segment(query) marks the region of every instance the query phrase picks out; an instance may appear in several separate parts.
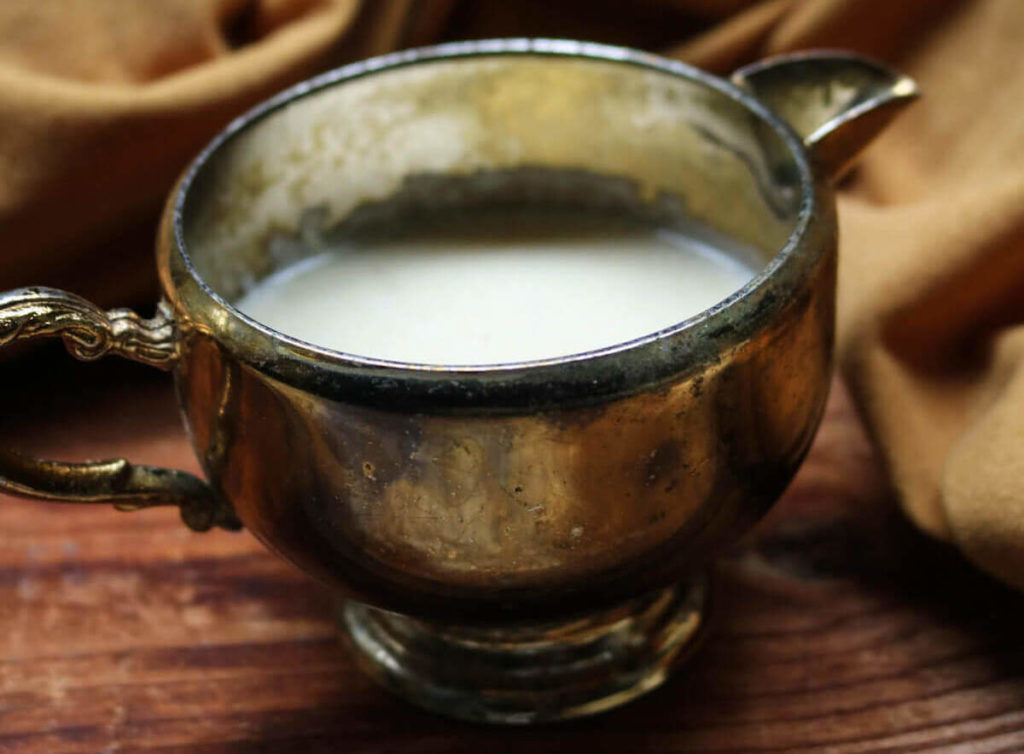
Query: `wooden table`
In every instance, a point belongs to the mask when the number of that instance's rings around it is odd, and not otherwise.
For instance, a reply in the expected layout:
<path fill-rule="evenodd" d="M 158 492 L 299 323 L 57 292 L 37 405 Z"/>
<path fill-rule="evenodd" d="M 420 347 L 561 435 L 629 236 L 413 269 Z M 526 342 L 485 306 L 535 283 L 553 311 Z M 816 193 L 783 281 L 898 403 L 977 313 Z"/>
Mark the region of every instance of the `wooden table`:
<path fill-rule="evenodd" d="M 847 397 L 838 384 L 814 450 L 789 492 L 756 532 L 720 567 L 716 625 L 707 645 L 665 688 L 616 712 L 582 722 L 524 731 L 477 727 L 433 717 L 392 699 L 357 671 L 336 640 L 330 596 L 243 533 L 190 534 L 169 510 L 120 515 L 105 507 L 64 506 L 3 498 L 0 506 L 0 752 L 260 751 L 389 752 L 511 751 L 656 752 L 1024 752 L 1024 598 L 974 571 L 956 553 L 917 534 L 898 513 Z M 0 414 L 3 442 L 69 459 L 126 455 L 135 460 L 196 469 L 172 403 L 169 379 L 120 361 L 84 366 L 50 354 L 0 366 Z"/>

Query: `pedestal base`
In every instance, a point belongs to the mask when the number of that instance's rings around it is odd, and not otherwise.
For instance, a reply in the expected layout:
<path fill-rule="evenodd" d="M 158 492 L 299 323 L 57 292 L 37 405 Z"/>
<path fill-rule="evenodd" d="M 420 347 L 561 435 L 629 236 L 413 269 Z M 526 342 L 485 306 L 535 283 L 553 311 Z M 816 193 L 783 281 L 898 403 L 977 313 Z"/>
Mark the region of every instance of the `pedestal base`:
<path fill-rule="evenodd" d="M 432 624 L 348 600 L 341 605 L 340 622 L 361 666 L 391 690 L 414 704 L 442 714 L 471 721 L 506 724 L 529 724 L 592 715 L 621 705 L 663 684 L 673 663 L 694 647 L 704 625 L 708 586 L 701 578 L 630 602 L 620 607 L 569 622 L 482 628 Z"/>

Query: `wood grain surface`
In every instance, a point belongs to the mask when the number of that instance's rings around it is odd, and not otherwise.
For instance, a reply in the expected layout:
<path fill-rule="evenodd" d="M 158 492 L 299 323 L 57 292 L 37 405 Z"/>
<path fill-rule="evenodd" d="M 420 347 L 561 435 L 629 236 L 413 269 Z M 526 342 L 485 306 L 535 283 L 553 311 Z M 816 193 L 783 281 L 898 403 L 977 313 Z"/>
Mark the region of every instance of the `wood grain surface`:
<path fill-rule="evenodd" d="M 0 497 L 0 752 L 448 752 L 452 751 L 713 752 L 1024 752 L 1024 599 L 976 572 L 954 552 L 915 533 L 899 514 L 848 399 L 838 384 L 814 449 L 789 492 L 759 528 L 718 567 L 715 625 L 707 645 L 666 687 L 625 708 L 591 720 L 542 728 L 510 730 L 466 725 L 434 717 L 396 702 L 359 673 L 336 641 L 330 596 L 243 533 L 190 534 L 171 510 L 120 514 L 107 508 L 39 503 Z M 139 461 L 195 468 L 173 404 L 169 379 L 126 363 L 76 365 L 51 353 L 0 366 L 0 430 L 3 442 L 72 460 L 123 455 Z"/>

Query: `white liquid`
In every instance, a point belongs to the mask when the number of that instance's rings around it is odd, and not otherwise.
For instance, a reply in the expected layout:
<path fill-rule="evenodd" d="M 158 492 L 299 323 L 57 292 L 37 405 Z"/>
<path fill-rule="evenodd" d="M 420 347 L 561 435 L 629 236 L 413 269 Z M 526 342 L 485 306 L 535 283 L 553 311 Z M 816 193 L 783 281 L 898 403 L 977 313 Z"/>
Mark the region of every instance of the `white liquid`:
<path fill-rule="evenodd" d="M 617 218 L 580 213 L 483 212 L 410 227 L 389 236 L 340 243 L 325 252 L 288 266 L 258 283 L 235 305 L 248 316 L 278 331 L 320 346 L 367 357 L 435 365 L 479 365 L 545 359 L 593 350 L 621 343 L 669 327 L 725 299 L 751 279 L 755 271 L 739 258 L 751 259 L 750 250 L 723 251 L 695 238 Z"/>

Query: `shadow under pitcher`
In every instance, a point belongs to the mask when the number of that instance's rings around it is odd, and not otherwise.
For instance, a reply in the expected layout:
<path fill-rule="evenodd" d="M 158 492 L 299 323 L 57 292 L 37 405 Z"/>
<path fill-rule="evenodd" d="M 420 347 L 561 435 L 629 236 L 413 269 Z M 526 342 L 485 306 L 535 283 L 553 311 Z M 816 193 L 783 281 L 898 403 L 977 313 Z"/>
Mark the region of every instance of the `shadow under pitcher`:
<path fill-rule="evenodd" d="M 192 529 L 246 527 L 273 550 L 339 592 L 341 631 L 365 669 L 403 697 L 438 712 L 479 721 L 526 724 L 585 715 L 617 706 L 659 685 L 702 633 L 708 592 L 701 569 L 756 521 L 784 490 L 808 448 L 820 420 L 830 383 L 836 268 L 836 219 L 831 185 L 859 150 L 917 95 L 912 81 L 864 58 L 833 52 L 790 54 L 739 70 L 728 81 L 647 53 L 575 41 L 514 39 L 459 43 L 403 52 L 350 65 L 293 87 L 234 121 L 198 156 L 169 196 L 156 252 L 164 299 L 150 321 L 125 310 L 104 311 L 67 292 L 34 287 L 0 294 L 0 343 L 59 336 L 78 359 L 116 354 L 173 372 L 184 420 L 207 479 L 119 460 L 70 465 L 0 452 L 0 489 L 63 502 L 112 502 L 121 510 L 176 504 Z M 281 267 L 318 251 L 324 234 L 436 211 L 522 205 L 582 207 L 625 213 L 668 227 L 698 224 L 757 250 L 757 275 L 727 300 L 670 328 L 600 350 L 535 362 L 452 368 L 391 362 L 329 350 L 269 329 L 232 307 L 254 284 Z"/>

